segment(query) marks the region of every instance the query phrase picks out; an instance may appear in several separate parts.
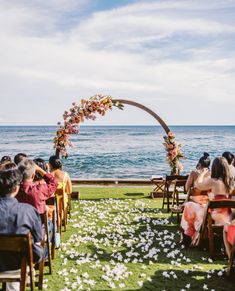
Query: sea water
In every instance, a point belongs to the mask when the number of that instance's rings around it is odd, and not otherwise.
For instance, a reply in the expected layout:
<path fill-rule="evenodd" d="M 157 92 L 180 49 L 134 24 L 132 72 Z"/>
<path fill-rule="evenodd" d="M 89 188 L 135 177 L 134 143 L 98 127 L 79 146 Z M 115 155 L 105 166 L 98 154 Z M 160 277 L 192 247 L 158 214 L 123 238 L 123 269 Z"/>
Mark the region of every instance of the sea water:
<path fill-rule="evenodd" d="M 163 143 L 164 130 L 159 126 L 82 126 L 78 135 L 70 136 L 74 146 L 68 149 L 69 157 L 63 160 L 64 169 L 70 173 L 71 177 L 76 178 L 148 178 L 154 175 L 163 175 L 171 173 L 169 167 L 166 161 L 166 155 Z M 170 126 L 176 137 L 176 141 L 182 144 L 182 150 L 186 157 L 186 159 L 182 161 L 184 169 L 181 173 L 187 173 L 195 168 L 198 160 L 205 151 L 209 153 L 212 159 L 220 155 L 225 151 L 232 151 L 235 155 L 235 126 Z M 0 126 L 0 158 L 4 155 L 9 155 L 13 158 L 16 153 L 22 152 L 26 153 L 30 158 L 40 157 L 48 161 L 49 156 L 54 154 L 53 144 L 53 140 L 57 128 L 52 126 Z"/>

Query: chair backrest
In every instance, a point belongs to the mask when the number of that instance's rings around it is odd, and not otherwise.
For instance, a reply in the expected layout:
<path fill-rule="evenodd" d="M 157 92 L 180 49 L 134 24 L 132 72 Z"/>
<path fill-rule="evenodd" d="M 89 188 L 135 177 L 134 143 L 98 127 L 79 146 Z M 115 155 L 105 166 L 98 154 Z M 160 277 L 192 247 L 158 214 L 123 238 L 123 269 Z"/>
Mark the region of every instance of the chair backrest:
<path fill-rule="evenodd" d="M 180 187 L 185 186 L 188 176 L 189 175 L 166 175 L 165 182 L 165 186 L 167 190 L 168 190 L 168 189 L 171 185 L 172 184 L 178 183 L 179 188 Z M 180 182 L 181 181 L 183 182 Z"/>
<path fill-rule="evenodd" d="M 189 175 L 166 175 L 165 181 L 166 180 L 167 181 L 182 180 L 187 180 L 188 176 Z"/>
<path fill-rule="evenodd" d="M 34 280 L 32 275 L 33 265 L 33 258 L 32 241 L 32 237 L 30 232 L 27 234 L 0 234 L 0 251 L 3 252 L 11 253 L 11 252 L 15 254 L 16 253 L 20 254 L 21 258 L 21 275 L 20 279 L 21 285 L 20 290 L 25 290 L 26 279 L 27 271 L 26 273 L 27 268 L 27 264 L 29 266 L 30 270 L 30 277 L 31 290 L 34 290 L 35 286 L 34 285 Z M 0 281 L 3 282 L 7 282 L 7 275 L 6 277 L 1 279 Z"/>
<path fill-rule="evenodd" d="M 211 209 L 224 208 L 235 208 L 235 200 L 227 199 L 222 199 L 218 200 L 212 200 L 208 202 L 208 204 L 207 209 Z"/>

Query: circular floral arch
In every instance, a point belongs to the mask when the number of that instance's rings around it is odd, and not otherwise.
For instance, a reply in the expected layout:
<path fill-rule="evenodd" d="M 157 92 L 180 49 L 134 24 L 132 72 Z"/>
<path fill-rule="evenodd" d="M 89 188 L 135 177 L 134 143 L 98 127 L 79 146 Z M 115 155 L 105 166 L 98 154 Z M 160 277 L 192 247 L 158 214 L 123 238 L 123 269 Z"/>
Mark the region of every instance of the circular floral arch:
<path fill-rule="evenodd" d="M 131 105 L 139 108 L 145 111 L 154 117 L 164 130 L 166 134 L 163 145 L 165 146 L 166 152 L 166 157 L 171 169 L 171 174 L 178 174 L 182 168 L 180 161 L 184 156 L 181 151 L 181 145 L 175 142 L 175 136 L 170 130 L 166 123 L 155 112 L 143 105 L 133 101 L 122 99 L 113 99 L 112 96 L 100 95 L 94 95 L 87 100 L 81 99 L 80 104 L 72 103 L 72 107 L 67 111 L 65 111 L 63 115 L 64 122 L 62 125 L 59 121 L 58 125 L 60 126 L 56 133 L 56 137 L 54 139 L 54 147 L 56 151 L 56 156 L 68 157 L 67 146 L 73 146 L 69 139 L 70 134 L 78 134 L 79 132 L 80 123 L 84 122 L 86 119 L 95 120 L 97 114 L 104 116 L 108 110 L 112 110 L 113 107 L 116 107 L 122 110 L 124 108 L 124 104 Z"/>

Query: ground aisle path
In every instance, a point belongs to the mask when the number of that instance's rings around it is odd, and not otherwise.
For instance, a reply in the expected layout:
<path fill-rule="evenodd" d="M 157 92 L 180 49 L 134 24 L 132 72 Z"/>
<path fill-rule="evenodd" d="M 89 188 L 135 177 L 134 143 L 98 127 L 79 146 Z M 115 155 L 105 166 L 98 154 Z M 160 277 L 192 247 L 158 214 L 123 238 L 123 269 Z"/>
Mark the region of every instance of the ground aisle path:
<path fill-rule="evenodd" d="M 192 250 L 185 250 L 178 244 L 179 236 L 177 232 L 178 228 L 174 220 L 169 219 L 169 215 L 160 209 L 161 201 L 148 199 L 149 189 L 120 189 L 116 188 L 94 189 L 85 189 L 81 189 L 82 200 L 75 202 L 67 233 L 63 233 L 63 242 L 61 250 L 57 252 L 57 257 L 54 263 L 54 275 L 46 276 L 45 287 L 49 290 L 167 290 L 234 290 L 232 285 L 223 277 L 222 268 L 226 265 L 226 261 L 220 261 L 212 262 L 209 258 L 207 252 Z M 103 199 L 108 197 L 113 197 L 117 198 Z"/>

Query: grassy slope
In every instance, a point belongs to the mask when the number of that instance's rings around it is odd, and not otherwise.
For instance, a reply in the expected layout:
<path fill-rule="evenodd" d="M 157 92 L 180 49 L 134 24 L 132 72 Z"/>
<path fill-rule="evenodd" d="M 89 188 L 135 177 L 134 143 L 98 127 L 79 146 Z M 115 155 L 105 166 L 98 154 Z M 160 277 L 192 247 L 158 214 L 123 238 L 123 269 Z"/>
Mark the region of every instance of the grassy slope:
<path fill-rule="evenodd" d="M 56 259 L 53 263 L 53 274 L 46 277 L 47 290 L 71 290 L 75 289 L 79 290 L 110 290 L 113 282 L 115 286 L 114 290 L 204 290 L 225 290 L 235 290 L 234 286 L 218 272 L 226 265 L 226 260 L 209 263 L 208 253 L 194 249 L 184 250 L 179 244 L 178 227 L 175 223 L 175 219 L 169 219 L 163 226 L 159 223 L 170 215 L 161 211 L 161 200 L 147 198 L 150 189 L 144 188 L 80 188 L 81 200 L 73 202 L 74 207 L 71 221 L 67 231 L 62 238 L 64 245 L 57 255 Z M 147 245 L 151 240 L 151 235 L 154 236 L 153 243 L 147 252 L 141 251 L 141 246 L 137 246 L 140 241 L 144 241 L 143 246 Z M 158 258 L 144 258 L 151 248 L 159 250 Z M 79 265 L 75 262 L 89 253 L 93 261 Z M 112 278 L 112 271 L 118 263 L 122 264 L 116 272 L 116 277 L 120 276 L 119 281 Z M 128 259 L 128 253 L 132 248 L 137 256 L 130 257 L 130 262 L 123 262 L 124 259 Z M 166 255 L 173 250 L 180 250 L 173 258 L 167 258 Z M 95 286 L 89 285 L 89 279 L 94 280 Z M 78 275 L 82 283 L 76 283 Z M 102 200 L 107 198 L 115 198 L 115 200 Z M 122 269 L 123 265 L 127 267 L 126 271 Z M 68 289 L 64 289 L 66 285 L 66 279 Z M 133 237 L 137 238 L 133 243 Z M 110 239 L 105 242 L 106 237 Z M 128 275 L 128 271 L 133 273 Z M 89 278 L 85 278 L 88 273 Z M 131 245 L 127 246 L 130 241 Z M 106 273 L 106 277 L 102 278 Z"/>

